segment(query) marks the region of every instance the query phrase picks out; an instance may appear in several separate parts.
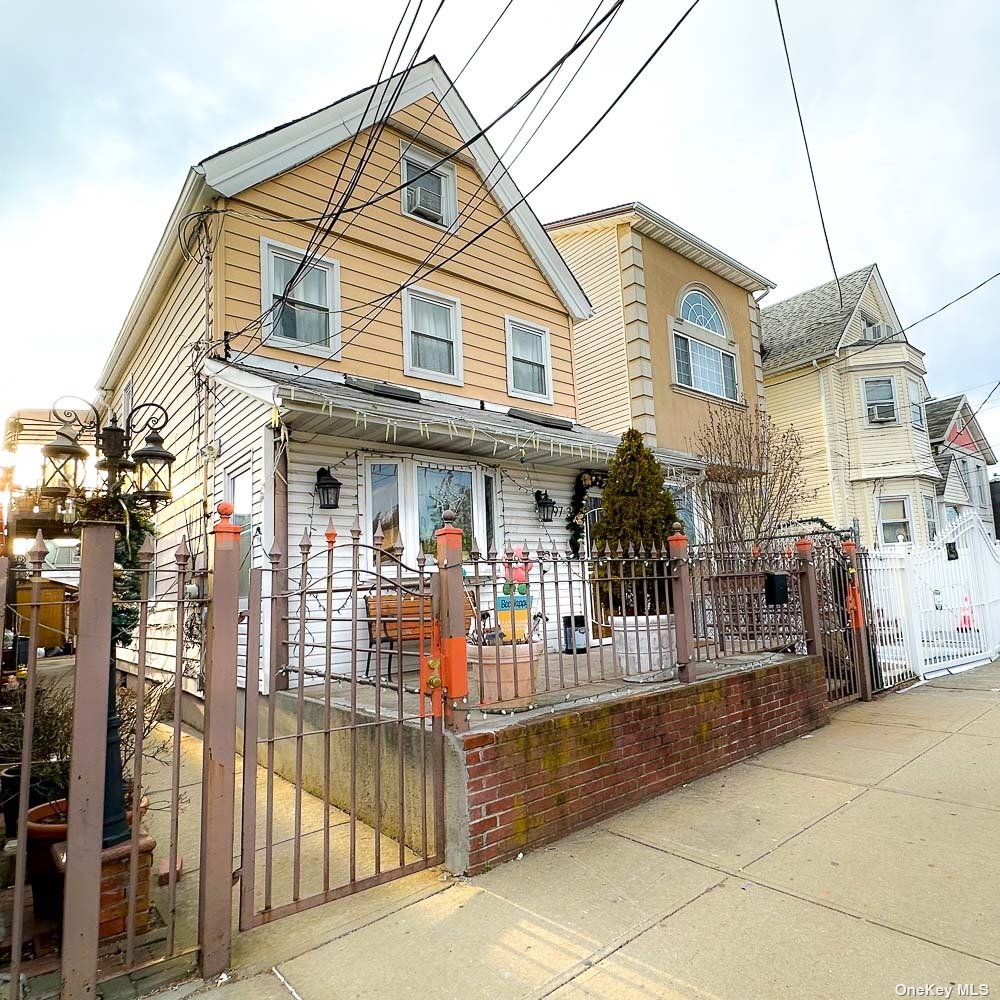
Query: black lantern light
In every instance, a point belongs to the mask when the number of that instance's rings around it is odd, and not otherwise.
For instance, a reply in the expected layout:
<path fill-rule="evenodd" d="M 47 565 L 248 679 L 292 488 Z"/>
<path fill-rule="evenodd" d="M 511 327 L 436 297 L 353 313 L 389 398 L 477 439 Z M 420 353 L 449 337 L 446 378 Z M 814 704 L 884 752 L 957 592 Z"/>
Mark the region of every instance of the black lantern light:
<path fill-rule="evenodd" d="M 82 483 L 82 469 L 88 453 L 79 443 L 72 427 L 68 424 L 63 424 L 56 433 L 54 440 L 41 448 L 44 458 L 41 494 L 47 498 L 62 499 L 77 491 Z"/>
<path fill-rule="evenodd" d="M 158 503 L 167 501 L 171 498 L 172 484 L 172 466 L 176 457 L 164 447 L 162 437 L 157 428 L 150 428 L 143 446 L 132 453 L 132 461 L 135 471 L 135 481 L 138 494 L 155 509 Z"/>
<path fill-rule="evenodd" d="M 551 523 L 554 517 L 556 506 L 555 501 L 549 497 L 547 491 L 535 490 L 536 512 L 540 523 Z"/>
<path fill-rule="evenodd" d="M 317 468 L 315 491 L 319 500 L 319 508 L 323 510 L 330 510 L 339 508 L 339 501 L 342 484 L 331 473 L 328 467 Z"/>

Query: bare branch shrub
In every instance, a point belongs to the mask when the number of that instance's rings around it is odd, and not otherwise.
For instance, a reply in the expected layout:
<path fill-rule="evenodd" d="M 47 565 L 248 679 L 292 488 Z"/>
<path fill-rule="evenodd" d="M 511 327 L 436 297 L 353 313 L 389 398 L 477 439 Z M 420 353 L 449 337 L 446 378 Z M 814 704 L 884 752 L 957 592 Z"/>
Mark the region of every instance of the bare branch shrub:
<path fill-rule="evenodd" d="M 714 539 L 730 541 L 743 548 L 759 545 L 767 539 L 787 532 L 789 523 L 804 515 L 816 496 L 816 490 L 809 487 L 802 470 L 802 440 L 794 428 L 780 429 L 767 413 L 740 408 L 712 407 L 707 420 L 696 433 L 691 449 L 706 465 L 705 481 L 693 491 L 696 511 L 702 524 L 710 525 Z"/>

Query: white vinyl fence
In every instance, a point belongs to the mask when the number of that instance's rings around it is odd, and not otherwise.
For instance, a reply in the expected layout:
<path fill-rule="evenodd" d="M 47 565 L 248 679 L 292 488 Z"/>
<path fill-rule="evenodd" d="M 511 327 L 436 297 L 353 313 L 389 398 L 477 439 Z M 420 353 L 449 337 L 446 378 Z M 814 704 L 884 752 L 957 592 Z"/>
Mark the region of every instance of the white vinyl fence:
<path fill-rule="evenodd" d="M 899 545 L 873 549 L 867 555 L 870 639 L 882 674 L 882 687 L 889 687 L 911 676 L 922 678 L 982 664 L 994 659 L 1000 649 L 1000 550 L 976 515 L 969 513 L 947 527 L 930 546 L 923 548 Z"/>

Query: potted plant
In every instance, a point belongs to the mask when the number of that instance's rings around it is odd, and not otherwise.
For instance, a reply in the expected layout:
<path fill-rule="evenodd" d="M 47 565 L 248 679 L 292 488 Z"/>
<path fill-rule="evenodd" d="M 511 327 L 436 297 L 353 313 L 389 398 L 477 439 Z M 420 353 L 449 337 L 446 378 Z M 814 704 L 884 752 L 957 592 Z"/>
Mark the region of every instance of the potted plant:
<path fill-rule="evenodd" d="M 612 633 L 616 662 L 625 680 L 676 676 L 676 636 L 668 575 L 668 539 L 678 516 L 672 495 L 664 486 L 663 471 L 638 430 L 626 430 L 611 462 L 603 490 L 601 514 L 593 529 L 596 590 Z"/>
<path fill-rule="evenodd" d="M 28 869 L 31 882 L 35 913 L 40 919 L 59 919 L 62 907 L 62 880 L 51 854 L 52 845 L 66 840 L 68 829 L 68 754 L 62 796 L 45 801 L 28 809 L 26 828 Z M 126 778 L 125 791 L 126 818 L 131 826 L 135 807 L 131 785 L 132 764 L 135 752 L 135 737 L 138 703 L 135 692 L 120 686 L 117 690 L 117 709 L 121 724 L 121 758 L 123 774 Z M 161 716 L 168 685 L 160 683 L 149 690 L 143 706 L 143 760 L 165 761 L 168 757 L 171 738 L 158 735 L 155 730 Z M 139 818 L 143 817 L 151 805 L 147 796 L 143 796 L 138 805 Z M 70 731 L 72 724 L 72 692 L 69 696 Z M 47 695 L 49 691 L 41 691 L 38 695 Z"/>
<path fill-rule="evenodd" d="M 545 646 L 544 632 L 545 618 L 539 613 L 532 614 L 533 601 L 528 591 L 529 572 L 534 564 L 526 558 L 523 548 L 515 547 L 503 561 L 505 581 L 495 609 L 481 611 L 478 622 L 474 622 L 467 648 L 467 657 L 474 674 L 478 675 L 481 662 L 482 690 L 480 704 L 488 705 L 532 696 L 535 688 L 534 670 L 541 661 Z"/>

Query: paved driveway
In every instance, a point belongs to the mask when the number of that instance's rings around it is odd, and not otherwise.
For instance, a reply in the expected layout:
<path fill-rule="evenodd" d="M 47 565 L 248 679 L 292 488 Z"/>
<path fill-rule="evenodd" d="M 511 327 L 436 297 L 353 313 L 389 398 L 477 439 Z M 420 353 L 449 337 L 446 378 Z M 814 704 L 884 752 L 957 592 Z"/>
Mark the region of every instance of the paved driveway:
<path fill-rule="evenodd" d="M 902 995 L 962 995 L 953 984 L 987 984 L 1000 997 L 1000 663 L 870 703 L 847 706 L 821 731 L 680 789 L 470 881 L 430 873 L 274 924 L 267 938 L 243 935 L 236 953 L 241 981 L 208 991 L 219 1000 L 250 998 L 432 997 L 475 998 L 553 997 L 558 999 L 655 997 L 739 1000 L 886 998 Z M 952 994 L 900 993 L 900 988 L 950 987 Z"/>

